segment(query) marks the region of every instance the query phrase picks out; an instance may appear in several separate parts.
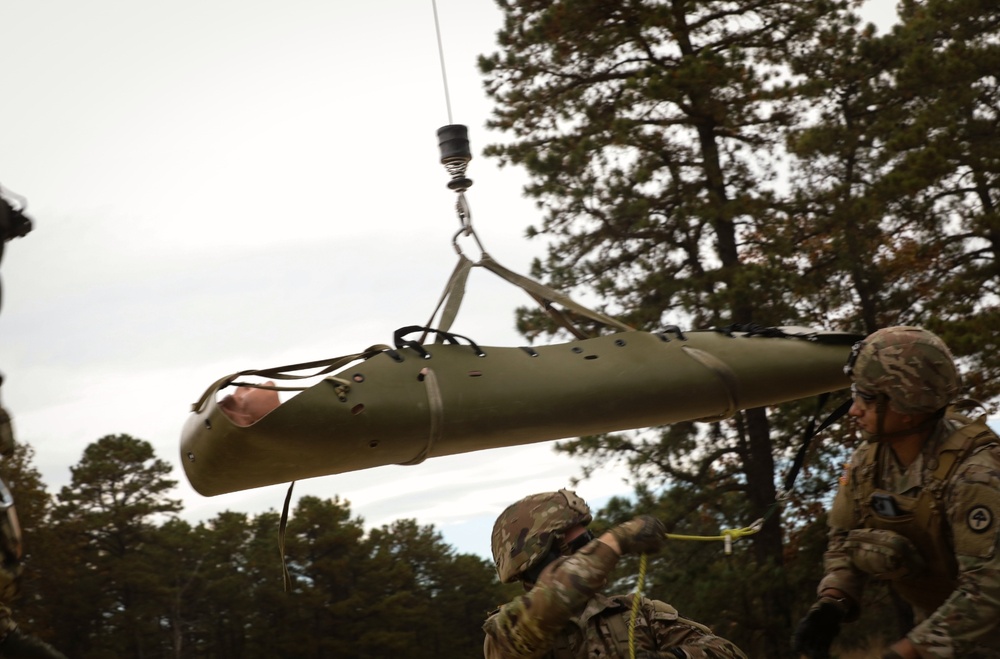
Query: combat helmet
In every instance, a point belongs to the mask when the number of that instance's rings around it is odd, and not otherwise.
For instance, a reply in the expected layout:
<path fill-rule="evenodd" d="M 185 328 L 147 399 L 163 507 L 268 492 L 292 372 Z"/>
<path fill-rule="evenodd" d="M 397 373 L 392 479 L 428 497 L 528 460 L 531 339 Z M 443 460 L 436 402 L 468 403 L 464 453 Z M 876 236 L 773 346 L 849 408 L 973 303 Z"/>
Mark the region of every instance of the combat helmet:
<path fill-rule="evenodd" d="M 566 531 L 577 525 L 587 526 L 592 520 L 591 510 L 585 501 L 568 489 L 530 495 L 507 507 L 496 520 L 492 534 L 492 551 L 500 582 L 507 583 L 515 581 L 521 575 L 546 559 L 550 551 Z"/>
<path fill-rule="evenodd" d="M 899 326 L 880 329 L 855 345 L 844 371 L 850 377 L 858 389 L 884 396 L 895 410 L 904 414 L 932 413 L 941 410 L 954 400 L 960 389 L 960 377 L 951 352 L 943 341 L 930 331 L 918 327 Z"/>

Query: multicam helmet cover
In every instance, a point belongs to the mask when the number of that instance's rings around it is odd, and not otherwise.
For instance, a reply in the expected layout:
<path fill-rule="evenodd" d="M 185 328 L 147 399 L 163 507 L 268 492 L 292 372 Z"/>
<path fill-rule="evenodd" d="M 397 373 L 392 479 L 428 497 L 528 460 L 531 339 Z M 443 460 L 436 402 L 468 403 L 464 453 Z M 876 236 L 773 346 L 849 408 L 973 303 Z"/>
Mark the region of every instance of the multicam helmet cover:
<path fill-rule="evenodd" d="M 859 390 L 886 396 L 894 409 L 904 414 L 932 413 L 942 409 L 954 400 L 960 389 L 960 378 L 952 354 L 941 339 L 929 331 L 918 327 L 900 326 L 881 329 L 855 345 L 845 370 Z"/>
<path fill-rule="evenodd" d="M 513 582 L 523 573 L 545 559 L 554 544 L 569 529 L 578 525 L 588 525 L 592 520 L 592 514 L 587 504 L 571 490 L 562 489 L 556 492 L 539 493 L 524 498 L 505 509 L 495 522 L 492 535 L 492 550 L 499 578 L 504 583 Z"/>

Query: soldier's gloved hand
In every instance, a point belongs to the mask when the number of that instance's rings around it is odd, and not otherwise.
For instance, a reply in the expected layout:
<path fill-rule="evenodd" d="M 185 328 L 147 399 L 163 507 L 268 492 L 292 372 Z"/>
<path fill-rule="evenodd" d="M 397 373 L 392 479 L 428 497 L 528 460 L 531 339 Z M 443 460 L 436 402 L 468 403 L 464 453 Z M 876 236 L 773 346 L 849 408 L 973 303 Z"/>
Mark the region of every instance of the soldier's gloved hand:
<path fill-rule="evenodd" d="M 643 515 L 614 527 L 609 531 L 618 542 L 622 555 L 629 554 L 655 553 L 666 543 L 666 529 L 663 523 L 655 517 L 648 515 Z"/>
<path fill-rule="evenodd" d="M 794 633 L 793 640 L 793 651 L 810 659 L 828 659 L 830 648 L 835 637 L 839 634 L 841 622 L 845 619 L 848 609 L 845 601 L 828 598 L 820 598 L 810 609 L 806 615 L 799 623 Z"/>
<path fill-rule="evenodd" d="M 43 641 L 34 637 L 23 634 L 15 627 L 0 642 L 0 657 L 10 657 L 20 659 L 67 659 L 65 655 Z"/>

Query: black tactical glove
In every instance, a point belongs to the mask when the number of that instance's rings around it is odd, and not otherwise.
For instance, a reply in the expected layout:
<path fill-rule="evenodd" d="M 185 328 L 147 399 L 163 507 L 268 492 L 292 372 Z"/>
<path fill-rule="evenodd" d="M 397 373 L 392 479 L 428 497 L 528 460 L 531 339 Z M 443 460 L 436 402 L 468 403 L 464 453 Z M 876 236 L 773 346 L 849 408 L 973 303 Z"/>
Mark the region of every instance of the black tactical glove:
<path fill-rule="evenodd" d="M 810 659 L 829 659 L 829 651 L 833 641 L 839 632 L 841 622 L 845 619 L 847 612 L 847 606 L 845 602 L 827 598 L 821 598 L 812 607 L 796 628 L 793 638 L 793 651 L 800 655 L 804 655 Z"/>
<path fill-rule="evenodd" d="M 663 523 L 655 517 L 648 515 L 643 515 L 614 527 L 609 531 L 617 540 L 621 550 L 621 555 L 630 554 L 655 553 L 666 543 L 666 529 Z"/>
<path fill-rule="evenodd" d="M 14 659 L 67 659 L 65 655 L 46 643 L 34 637 L 23 634 L 15 627 L 0 642 L 0 657 Z"/>

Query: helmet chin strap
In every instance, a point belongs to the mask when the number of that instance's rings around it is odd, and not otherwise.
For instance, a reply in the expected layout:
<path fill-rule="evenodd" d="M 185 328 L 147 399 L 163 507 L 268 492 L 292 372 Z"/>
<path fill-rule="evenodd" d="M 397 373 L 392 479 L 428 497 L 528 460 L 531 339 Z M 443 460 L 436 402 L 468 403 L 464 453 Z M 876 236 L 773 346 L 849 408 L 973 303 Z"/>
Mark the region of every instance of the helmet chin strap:
<path fill-rule="evenodd" d="M 588 529 L 579 535 L 573 540 L 567 543 L 560 537 L 553 543 L 553 547 L 543 559 L 536 565 L 522 573 L 521 578 L 527 589 L 536 582 L 542 571 L 551 563 L 563 556 L 567 556 L 572 555 L 595 538 L 594 534 Z"/>

